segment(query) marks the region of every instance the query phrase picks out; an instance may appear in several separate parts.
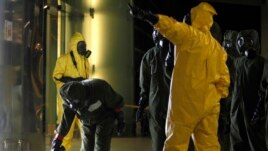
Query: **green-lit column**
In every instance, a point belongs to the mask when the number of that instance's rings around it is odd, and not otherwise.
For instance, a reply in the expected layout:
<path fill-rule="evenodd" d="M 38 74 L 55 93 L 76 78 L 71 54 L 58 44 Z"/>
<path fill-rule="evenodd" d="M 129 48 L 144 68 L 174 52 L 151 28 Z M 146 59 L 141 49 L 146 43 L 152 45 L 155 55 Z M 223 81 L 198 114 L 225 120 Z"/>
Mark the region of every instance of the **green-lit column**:
<path fill-rule="evenodd" d="M 92 70 L 93 77 L 100 78 L 107 80 L 114 88 L 118 92 L 123 96 L 126 104 L 134 104 L 134 65 L 133 58 L 134 54 L 133 47 L 133 20 L 129 14 L 128 7 L 129 0 L 118 0 L 114 1 L 100 0 L 91 0 L 88 4 L 88 11 L 85 15 L 83 27 L 83 32 L 87 41 L 89 49 L 92 51 L 92 55 L 90 59 L 90 63 L 92 66 L 93 72 Z M 126 135 L 131 135 L 135 129 L 134 113 L 134 109 L 128 108 L 124 108 L 127 127 Z M 90 12 L 90 8 L 95 10 Z"/>

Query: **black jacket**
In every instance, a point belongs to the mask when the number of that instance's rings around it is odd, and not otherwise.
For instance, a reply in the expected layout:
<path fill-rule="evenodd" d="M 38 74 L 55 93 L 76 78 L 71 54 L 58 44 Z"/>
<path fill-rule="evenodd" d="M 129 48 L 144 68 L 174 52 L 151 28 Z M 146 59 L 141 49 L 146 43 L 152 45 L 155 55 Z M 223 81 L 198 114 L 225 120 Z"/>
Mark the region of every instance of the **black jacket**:
<path fill-rule="evenodd" d="M 77 115 L 83 125 L 85 124 L 90 126 L 91 125 L 96 124 L 101 121 L 110 116 L 115 116 L 115 110 L 118 109 L 122 108 L 124 104 L 122 96 L 115 92 L 111 86 L 106 81 L 99 79 L 89 79 L 81 81 L 85 87 L 86 89 L 86 98 L 83 103 L 83 104 L 78 110 L 74 110 L 70 108 L 70 104 L 66 101 L 65 96 L 62 96 L 62 97 L 64 101 L 63 105 L 64 111 L 61 123 L 57 129 L 57 131 L 60 135 L 65 136 L 68 132 L 70 128 L 75 115 Z"/>

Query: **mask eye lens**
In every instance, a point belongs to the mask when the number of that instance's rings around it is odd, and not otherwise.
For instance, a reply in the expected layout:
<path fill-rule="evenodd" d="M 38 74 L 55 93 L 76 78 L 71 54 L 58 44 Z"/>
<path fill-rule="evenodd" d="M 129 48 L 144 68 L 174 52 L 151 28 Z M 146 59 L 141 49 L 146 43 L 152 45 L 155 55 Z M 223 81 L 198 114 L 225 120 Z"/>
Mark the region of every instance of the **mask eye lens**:
<path fill-rule="evenodd" d="M 71 109 L 73 109 L 73 105 L 71 104 L 69 105 Z"/>
<path fill-rule="evenodd" d="M 248 37 L 240 37 L 237 42 L 238 46 L 241 47 L 243 46 L 250 47 L 254 46 L 254 40 L 253 42 L 252 38 Z"/>
<path fill-rule="evenodd" d="M 233 47 L 232 46 L 232 42 L 227 40 L 224 42 L 224 46 L 227 48 Z"/>
<path fill-rule="evenodd" d="M 250 45 L 253 46 L 254 44 L 253 40 L 250 40 Z"/>
<path fill-rule="evenodd" d="M 86 45 L 84 41 L 80 41 L 77 45 L 78 49 L 86 49 Z"/>
<path fill-rule="evenodd" d="M 243 37 L 240 37 L 237 42 L 238 46 L 241 47 L 243 46 L 245 42 Z"/>

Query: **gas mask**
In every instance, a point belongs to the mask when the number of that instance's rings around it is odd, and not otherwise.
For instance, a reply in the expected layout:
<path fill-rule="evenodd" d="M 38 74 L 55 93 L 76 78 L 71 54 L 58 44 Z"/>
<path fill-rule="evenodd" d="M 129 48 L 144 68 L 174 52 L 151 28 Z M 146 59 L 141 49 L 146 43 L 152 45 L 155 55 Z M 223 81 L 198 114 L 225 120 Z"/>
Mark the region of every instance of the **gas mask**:
<path fill-rule="evenodd" d="M 257 31 L 253 29 L 248 29 L 250 30 L 243 30 L 239 32 L 236 41 L 236 46 L 239 53 L 246 56 L 247 58 L 251 59 L 258 55 L 260 50 L 260 45 L 258 32 Z"/>
<path fill-rule="evenodd" d="M 224 34 L 222 45 L 225 49 L 228 55 L 229 56 L 234 59 L 235 58 L 239 57 L 240 55 L 237 50 L 236 45 L 236 40 L 238 32 L 234 30 L 226 30 Z"/>
<path fill-rule="evenodd" d="M 240 54 L 242 54 L 249 58 L 252 58 L 256 56 L 256 52 L 257 53 L 255 48 L 254 47 L 254 40 L 253 42 L 252 38 L 248 37 L 238 37 L 237 41 L 237 45 L 239 49 L 238 49 Z"/>
<path fill-rule="evenodd" d="M 77 45 L 77 49 L 78 53 L 79 54 L 87 58 L 91 55 L 91 51 L 90 50 L 86 50 L 86 45 L 85 41 L 79 41 Z"/>
<path fill-rule="evenodd" d="M 231 58 L 237 58 L 239 55 L 237 51 L 235 46 L 231 40 L 224 40 L 222 46 L 223 44 L 223 46 L 227 53 Z"/>
<path fill-rule="evenodd" d="M 223 47 L 228 50 L 228 49 L 232 49 L 233 48 L 233 44 L 231 40 L 224 40 L 223 43 Z"/>
<path fill-rule="evenodd" d="M 160 31 L 158 31 L 155 29 L 154 28 L 152 35 L 153 40 L 156 46 L 161 46 L 162 48 L 164 41 L 164 37 L 158 32 Z"/>

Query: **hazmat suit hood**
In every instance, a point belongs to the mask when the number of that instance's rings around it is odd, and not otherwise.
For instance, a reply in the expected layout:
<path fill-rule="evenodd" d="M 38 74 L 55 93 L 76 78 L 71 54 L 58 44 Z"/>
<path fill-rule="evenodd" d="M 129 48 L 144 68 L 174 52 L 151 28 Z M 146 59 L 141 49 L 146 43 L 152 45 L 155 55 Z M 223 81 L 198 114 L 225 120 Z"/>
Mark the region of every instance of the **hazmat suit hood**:
<path fill-rule="evenodd" d="M 71 50 L 75 53 L 77 53 L 81 56 L 85 56 L 83 57 L 87 58 L 91 55 L 91 51 L 86 49 L 86 43 L 84 39 L 84 38 L 81 33 L 76 32 L 71 38 L 70 43 L 70 50 Z"/>
<path fill-rule="evenodd" d="M 82 34 L 78 32 L 77 32 L 73 34 L 70 40 L 70 47 L 69 45 L 70 49 L 69 51 L 74 51 L 72 52 L 77 53 L 77 45 L 79 41 L 85 41 L 85 40 Z"/>
<path fill-rule="evenodd" d="M 192 26 L 200 30 L 205 33 L 209 32 L 211 27 L 212 27 L 213 23 L 213 16 L 218 14 L 217 13 L 216 11 L 213 7 L 213 6 L 208 3 L 204 2 L 201 2 L 196 6 L 192 8 L 190 12 L 191 14 L 191 22 Z"/>
<path fill-rule="evenodd" d="M 210 29 L 211 34 L 220 44 L 222 40 L 222 33 L 220 25 L 215 21 L 214 21 Z M 189 25 L 192 25 L 191 17 L 190 13 L 186 13 L 188 14 L 184 15 L 183 20 L 183 22 Z"/>

